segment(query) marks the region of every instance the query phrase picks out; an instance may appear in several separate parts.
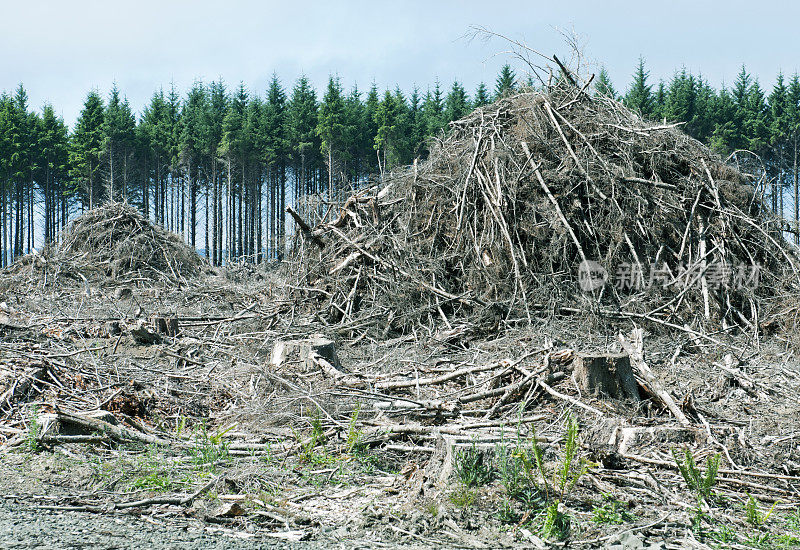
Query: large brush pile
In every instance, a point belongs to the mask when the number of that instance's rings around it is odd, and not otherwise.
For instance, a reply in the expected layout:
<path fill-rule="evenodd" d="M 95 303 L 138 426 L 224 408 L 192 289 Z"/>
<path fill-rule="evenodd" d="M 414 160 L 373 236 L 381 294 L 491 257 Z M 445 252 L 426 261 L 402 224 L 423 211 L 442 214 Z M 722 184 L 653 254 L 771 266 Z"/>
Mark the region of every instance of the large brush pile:
<path fill-rule="evenodd" d="M 25 256 L 10 266 L 8 272 L 18 279 L 29 278 L 37 284 L 53 285 L 94 280 L 110 282 L 126 282 L 144 279 L 177 282 L 198 275 L 206 264 L 200 256 L 177 235 L 153 224 L 132 207 L 121 203 L 111 203 L 88 211 L 73 220 L 67 230 L 61 234 L 58 242 L 48 246 L 38 255 Z"/>
<path fill-rule="evenodd" d="M 332 321 L 363 332 L 363 327 L 395 332 L 410 332 L 421 324 L 446 326 L 467 321 L 513 322 L 546 312 L 585 312 L 652 320 L 665 326 L 693 326 L 710 330 L 737 326 L 751 331 L 759 322 L 760 305 L 783 291 L 796 274 L 792 253 L 749 179 L 673 125 L 651 124 L 611 99 L 592 97 L 574 87 L 561 84 L 544 93 L 529 91 L 494 103 L 452 124 L 452 132 L 432 150 L 429 161 L 386 180 L 378 192 L 365 191 L 350 198 L 334 215 L 303 231 L 304 243 L 299 252 L 298 286 L 304 296 L 321 300 Z M 581 279 L 580 264 L 594 267 L 593 277 Z"/>

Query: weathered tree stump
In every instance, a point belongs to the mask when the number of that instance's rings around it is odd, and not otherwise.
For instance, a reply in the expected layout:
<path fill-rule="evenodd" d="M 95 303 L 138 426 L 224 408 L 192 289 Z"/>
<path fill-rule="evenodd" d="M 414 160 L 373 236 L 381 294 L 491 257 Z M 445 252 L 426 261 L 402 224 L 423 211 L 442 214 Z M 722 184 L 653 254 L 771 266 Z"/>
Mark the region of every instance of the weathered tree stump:
<path fill-rule="evenodd" d="M 322 335 L 312 335 L 304 344 L 302 349 L 306 364 L 306 368 L 310 369 L 314 367 L 316 358 L 322 358 L 335 369 L 341 372 L 348 372 L 341 365 L 337 353 L 334 341 Z"/>
<path fill-rule="evenodd" d="M 300 364 L 307 371 L 317 368 L 320 359 L 324 360 L 324 365 L 329 366 L 333 369 L 342 373 L 348 372 L 341 366 L 334 341 L 322 335 L 313 335 L 306 339 L 298 340 L 283 340 L 275 343 L 271 357 L 271 364 L 275 366 L 281 366 L 288 363 Z"/>
<path fill-rule="evenodd" d="M 153 318 L 153 325 L 156 333 L 162 334 L 171 337 L 177 336 L 179 329 L 179 324 L 177 316 L 167 317 L 158 316 Z"/>
<path fill-rule="evenodd" d="M 578 354 L 575 359 L 575 375 L 580 389 L 596 397 L 608 397 L 616 399 L 625 399 L 636 401 L 640 400 L 637 385 L 631 365 L 629 356 L 625 354 L 602 354 L 598 355 L 584 354 Z"/>

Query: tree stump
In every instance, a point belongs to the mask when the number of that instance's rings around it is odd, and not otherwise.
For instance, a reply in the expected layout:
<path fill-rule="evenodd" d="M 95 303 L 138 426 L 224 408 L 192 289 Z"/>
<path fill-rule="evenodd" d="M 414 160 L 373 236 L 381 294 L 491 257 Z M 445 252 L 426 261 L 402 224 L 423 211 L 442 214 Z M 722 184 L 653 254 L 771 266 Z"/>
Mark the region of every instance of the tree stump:
<path fill-rule="evenodd" d="M 153 324 L 156 332 L 171 337 L 177 336 L 179 329 L 179 324 L 177 316 L 169 317 L 164 317 L 158 316 L 153 319 Z"/>
<path fill-rule="evenodd" d="M 342 372 L 348 372 L 341 365 L 337 353 L 334 341 L 322 335 L 313 335 L 302 345 L 302 355 L 306 362 L 306 368 L 309 370 L 313 368 L 317 357 L 324 359 L 328 363 L 336 370 Z"/>
<path fill-rule="evenodd" d="M 601 397 L 636 401 L 640 399 L 637 385 L 631 365 L 630 358 L 627 354 L 602 354 L 598 355 L 584 354 L 578 354 L 575 359 L 574 371 L 579 386 L 581 390 L 597 397 Z"/>
<path fill-rule="evenodd" d="M 349 372 L 342 367 L 338 357 L 334 341 L 322 335 L 312 335 L 308 338 L 300 340 L 284 340 L 276 342 L 273 348 L 270 361 L 273 366 L 279 367 L 288 363 L 297 363 L 302 365 L 306 372 L 316 368 L 320 358 L 334 370 L 343 373 Z"/>

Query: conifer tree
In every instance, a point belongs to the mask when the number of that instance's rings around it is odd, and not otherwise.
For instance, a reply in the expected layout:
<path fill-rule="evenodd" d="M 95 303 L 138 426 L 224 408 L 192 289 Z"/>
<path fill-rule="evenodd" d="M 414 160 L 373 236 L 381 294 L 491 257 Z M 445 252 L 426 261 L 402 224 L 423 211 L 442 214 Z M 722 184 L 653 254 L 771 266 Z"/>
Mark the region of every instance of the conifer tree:
<path fill-rule="evenodd" d="M 286 178 L 286 173 L 288 150 L 288 144 L 286 120 L 286 94 L 276 74 L 273 74 L 267 92 L 267 99 L 263 112 L 264 120 L 263 124 L 266 137 L 267 161 L 269 167 L 271 195 L 270 200 L 270 248 L 272 256 L 279 260 L 283 258 L 285 238 Z"/>
<path fill-rule="evenodd" d="M 71 170 L 70 174 L 82 193 L 83 205 L 92 208 L 101 201 L 102 195 L 98 186 L 97 176 L 100 165 L 100 158 L 103 151 L 103 138 L 104 106 L 100 95 L 95 91 L 91 91 L 87 96 L 73 133 L 70 154 Z"/>
<path fill-rule="evenodd" d="M 294 87 L 287 111 L 288 133 L 295 161 L 295 167 L 294 171 L 296 176 L 295 193 L 296 198 L 304 194 L 310 194 L 316 192 L 314 176 L 314 170 L 320 148 L 316 131 L 318 120 L 316 93 L 305 76 L 301 76 Z"/>
<path fill-rule="evenodd" d="M 628 107 L 636 111 L 646 118 L 651 118 L 655 110 L 655 102 L 652 93 L 652 86 L 646 83 L 650 72 L 645 70 L 644 60 L 641 56 L 634 76 L 634 81 L 625 96 L 623 102 Z"/>
<path fill-rule="evenodd" d="M 496 80 L 495 91 L 495 99 L 501 98 L 512 93 L 516 90 L 516 75 L 509 65 L 504 64 Z"/>
<path fill-rule="evenodd" d="M 320 105 L 316 133 L 320 140 L 321 151 L 327 158 L 328 184 L 329 193 L 335 194 L 336 190 L 334 184 L 334 174 L 338 173 L 337 166 L 335 162 L 343 147 L 343 143 L 345 124 L 345 105 L 342 93 L 342 89 L 338 77 L 330 76 L 326 92 Z"/>
<path fill-rule="evenodd" d="M 604 67 L 602 67 L 597 77 L 593 86 L 596 94 L 617 100 L 618 94 L 614 88 L 609 75 Z"/>
<path fill-rule="evenodd" d="M 446 123 L 442 93 L 438 79 L 437 79 L 432 93 L 429 89 L 426 95 L 423 105 L 423 116 L 425 121 L 426 135 L 430 137 L 439 133 Z"/>
<path fill-rule="evenodd" d="M 58 217 L 66 210 L 61 208 L 61 201 L 67 200 L 67 194 L 64 186 L 68 176 L 68 129 L 62 118 L 56 116 L 54 109 L 51 104 L 46 104 L 43 109 L 41 118 L 39 119 L 40 127 L 37 133 L 38 139 L 36 145 L 40 160 L 37 164 L 39 171 L 37 178 L 44 200 L 44 243 L 49 243 L 54 240 L 58 226 Z M 65 220 L 60 224 L 63 226 Z"/>
<path fill-rule="evenodd" d="M 478 86 L 476 90 L 475 97 L 473 103 L 473 107 L 476 108 L 481 107 L 490 103 L 491 102 L 488 90 L 485 83 L 481 82 Z"/>
<path fill-rule="evenodd" d="M 445 101 L 445 120 L 452 121 L 458 120 L 467 115 L 470 111 L 470 101 L 463 87 L 458 81 L 454 81 L 451 89 Z"/>
<path fill-rule="evenodd" d="M 378 128 L 374 143 L 374 147 L 377 153 L 380 172 L 383 175 L 394 159 L 394 154 L 396 146 L 396 141 L 398 137 L 398 124 L 399 110 L 395 97 L 387 90 L 375 114 L 375 121 Z"/>
<path fill-rule="evenodd" d="M 104 113 L 103 130 L 103 154 L 107 168 L 106 180 L 107 184 L 107 199 L 113 201 L 117 199 L 117 195 L 124 197 L 127 187 L 127 178 L 128 162 L 133 150 L 135 135 L 135 119 L 132 113 L 127 99 L 122 100 L 118 86 L 114 84 L 109 95 L 109 101 Z"/>

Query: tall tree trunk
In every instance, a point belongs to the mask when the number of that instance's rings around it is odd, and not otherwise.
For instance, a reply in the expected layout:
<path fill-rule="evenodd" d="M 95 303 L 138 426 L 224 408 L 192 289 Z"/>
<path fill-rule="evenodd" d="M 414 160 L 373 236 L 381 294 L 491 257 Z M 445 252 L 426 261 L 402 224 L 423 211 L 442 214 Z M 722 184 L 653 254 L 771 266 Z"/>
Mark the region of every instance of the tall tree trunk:
<path fill-rule="evenodd" d="M 800 245 L 800 188 L 798 184 L 798 139 L 797 132 L 795 132 L 793 142 L 793 166 L 794 210 L 795 232 L 795 243 Z"/>
<path fill-rule="evenodd" d="M 227 160 L 227 203 L 228 221 L 227 225 L 226 254 L 227 259 L 226 263 L 230 263 L 230 262 L 235 254 L 234 247 L 234 224 L 233 226 L 235 203 L 233 199 L 232 183 L 231 162 L 230 155 Z"/>

